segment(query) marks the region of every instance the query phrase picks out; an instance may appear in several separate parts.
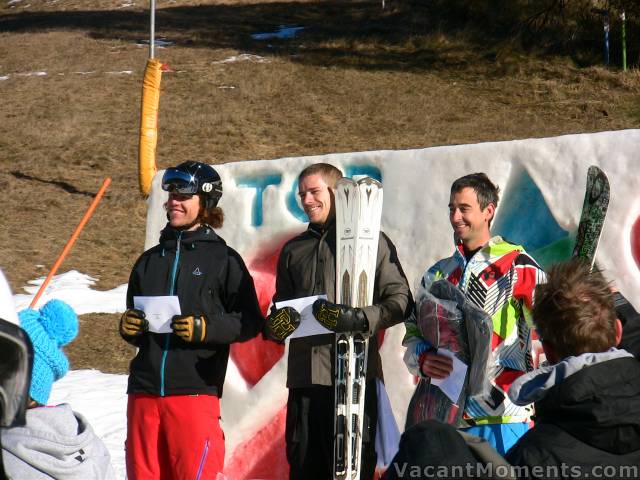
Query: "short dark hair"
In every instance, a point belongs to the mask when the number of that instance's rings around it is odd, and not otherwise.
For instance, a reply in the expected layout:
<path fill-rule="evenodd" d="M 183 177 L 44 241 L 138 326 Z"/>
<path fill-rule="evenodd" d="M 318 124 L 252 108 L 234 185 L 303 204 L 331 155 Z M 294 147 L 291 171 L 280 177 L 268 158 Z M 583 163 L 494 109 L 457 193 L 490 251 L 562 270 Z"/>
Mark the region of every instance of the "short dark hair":
<path fill-rule="evenodd" d="M 595 268 L 592 272 L 590 262 L 577 258 L 553 266 L 548 273 L 547 282 L 536 286 L 533 310 L 533 320 L 543 343 L 549 344 L 559 359 L 569 356 L 574 356 L 589 352 L 594 353 L 603 352 L 616 345 L 616 315 L 609 282 L 605 279 L 601 271 Z"/>
<path fill-rule="evenodd" d="M 330 188 L 335 188 L 337 180 L 343 177 L 343 173 L 335 166 L 325 163 L 315 163 L 305 168 L 298 176 L 298 181 L 301 182 L 305 177 L 316 174 L 319 174 Z"/>
<path fill-rule="evenodd" d="M 497 209 L 499 198 L 500 188 L 492 182 L 485 173 L 480 172 L 463 176 L 454 181 L 451 187 L 451 195 L 458 193 L 465 188 L 472 188 L 476 194 L 481 210 L 484 210 L 491 202 Z"/>

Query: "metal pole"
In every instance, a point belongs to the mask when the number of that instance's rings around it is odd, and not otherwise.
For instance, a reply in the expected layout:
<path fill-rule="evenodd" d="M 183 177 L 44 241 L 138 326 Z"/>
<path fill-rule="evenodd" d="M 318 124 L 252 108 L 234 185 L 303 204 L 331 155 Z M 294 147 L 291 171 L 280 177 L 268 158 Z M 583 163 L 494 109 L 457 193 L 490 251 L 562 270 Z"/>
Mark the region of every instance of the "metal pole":
<path fill-rule="evenodd" d="M 610 25 L 609 20 L 609 16 L 608 11 L 604 16 L 604 57 L 605 65 L 609 67 L 610 59 L 609 37 Z"/>
<path fill-rule="evenodd" d="M 627 62 L 626 39 L 626 19 L 624 9 L 621 14 L 622 28 L 622 57 L 623 71 L 627 71 Z"/>
<path fill-rule="evenodd" d="M 605 9 L 593 8 L 592 7 L 591 12 L 595 14 L 603 16 L 604 41 L 604 62 L 605 66 L 608 66 L 610 61 L 609 54 L 609 40 L 610 22 L 609 11 Z"/>
<path fill-rule="evenodd" d="M 155 14 L 156 0 L 151 0 L 150 5 L 150 39 L 149 58 L 151 59 L 155 58 Z"/>

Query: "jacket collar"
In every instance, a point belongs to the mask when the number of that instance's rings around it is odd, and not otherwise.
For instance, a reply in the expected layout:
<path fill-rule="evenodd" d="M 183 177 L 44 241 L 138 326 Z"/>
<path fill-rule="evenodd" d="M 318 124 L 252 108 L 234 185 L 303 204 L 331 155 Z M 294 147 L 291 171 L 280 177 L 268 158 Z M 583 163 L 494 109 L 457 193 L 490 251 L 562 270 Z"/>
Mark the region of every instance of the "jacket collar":
<path fill-rule="evenodd" d="M 553 424 L 583 443 L 602 451 L 617 455 L 625 455 L 640 451 L 640 364 L 631 354 L 623 350 L 611 349 L 601 353 L 589 353 L 574 357 L 568 357 L 558 364 L 526 374 L 515 381 L 509 393 L 510 399 L 519 405 L 534 401 L 536 413 L 534 418 L 538 424 Z"/>
<path fill-rule="evenodd" d="M 192 245 L 194 247 L 197 242 L 221 242 L 223 241 L 214 231 L 209 225 L 203 225 L 193 231 L 180 231 L 172 228 L 168 222 L 167 224 L 160 234 L 160 244 L 163 249 L 169 249 L 176 248 L 177 242 L 179 237 L 181 243 Z"/>
<path fill-rule="evenodd" d="M 550 389 L 560 384 L 569 377 L 587 367 L 600 363 L 618 358 L 633 357 L 628 351 L 612 348 L 606 352 L 596 353 L 584 353 L 583 355 L 567 357 L 557 364 L 545 366 L 525 374 L 514 381 L 508 393 L 509 397 L 514 404 L 522 406 L 539 401 L 545 397 Z"/>
<path fill-rule="evenodd" d="M 325 234 L 333 228 L 335 228 L 335 216 L 326 223 L 322 225 L 319 224 L 309 223 L 308 230 L 311 233 L 319 237 Z"/>

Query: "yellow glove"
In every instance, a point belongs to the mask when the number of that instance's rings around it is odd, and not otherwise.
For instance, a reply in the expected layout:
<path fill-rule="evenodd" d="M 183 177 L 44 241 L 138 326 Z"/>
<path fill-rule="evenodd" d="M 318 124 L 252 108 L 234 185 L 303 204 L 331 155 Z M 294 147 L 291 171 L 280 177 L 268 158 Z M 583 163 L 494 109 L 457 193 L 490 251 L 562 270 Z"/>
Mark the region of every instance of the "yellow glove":
<path fill-rule="evenodd" d="M 204 342 L 206 335 L 206 322 L 204 316 L 200 315 L 199 316 L 189 315 L 177 315 L 172 318 L 171 327 L 174 333 L 185 341 L 192 343 L 199 343 Z"/>
<path fill-rule="evenodd" d="M 148 331 L 148 322 L 145 318 L 145 314 L 143 311 L 136 309 L 127 309 L 120 318 L 119 330 L 122 337 L 137 337 Z"/>

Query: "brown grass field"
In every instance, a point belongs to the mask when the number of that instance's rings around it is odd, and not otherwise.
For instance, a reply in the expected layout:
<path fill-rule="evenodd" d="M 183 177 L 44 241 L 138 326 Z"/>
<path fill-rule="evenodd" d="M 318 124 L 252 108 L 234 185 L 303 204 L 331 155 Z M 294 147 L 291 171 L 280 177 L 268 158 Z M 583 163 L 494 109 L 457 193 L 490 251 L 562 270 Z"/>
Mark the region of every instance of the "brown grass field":
<path fill-rule="evenodd" d="M 162 168 L 190 158 L 212 163 L 361 150 L 414 148 L 640 127 L 637 21 L 628 25 L 631 70 L 599 67 L 601 48 L 597 19 L 586 27 L 534 33 L 511 28 L 505 18 L 473 17 L 477 12 L 460 13 L 464 1 L 388 0 L 384 11 L 379 1 L 326 0 L 272 1 L 159 0 L 156 35 L 172 43 L 155 54 L 172 69 L 163 76 L 157 165 Z M 60 270 L 76 269 L 99 279 L 97 289 L 110 289 L 127 281 L 131 266 L 143 249 L 146 205 L 137 188 L 137 151 L 141 81 L 148 51 L 148 2 L 123 0 L 0 0 L 0 197 L 4 212 L 0 237 L 0 264 L 16 293 L 29 280 L 46 274 L 106 175 L 114 180 L 105 198 Z M 68 348 L 73 368 L 98 368 L 107 372 L 126 372 L 131 352 L 117 334 L 117 315 L 82 315 L 80 337 Z M 252 40 L 251 33 L 274 31 L 280 25 L 301 25 L 305 29 L 293 40 Z M 238 54 L 258 55 L 265 61 L 219 62 Z M 612 61 L 619 65 L 620 53 L 612 31 Z"/>

